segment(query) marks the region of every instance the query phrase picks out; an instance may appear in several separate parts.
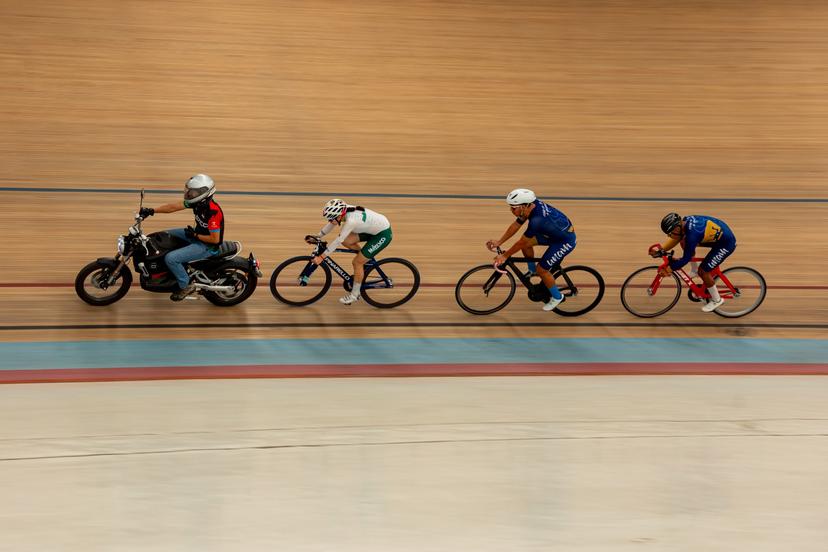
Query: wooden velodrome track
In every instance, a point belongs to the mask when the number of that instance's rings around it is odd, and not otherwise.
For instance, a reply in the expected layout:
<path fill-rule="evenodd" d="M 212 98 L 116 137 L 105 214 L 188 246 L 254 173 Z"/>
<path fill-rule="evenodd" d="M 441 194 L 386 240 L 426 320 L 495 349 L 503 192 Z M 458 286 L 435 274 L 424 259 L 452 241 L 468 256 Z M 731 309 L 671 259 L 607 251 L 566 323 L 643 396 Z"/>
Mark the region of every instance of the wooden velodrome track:
<path fill-rule="evenodd" d="M 825 277 L 828 163 L 828 33 L 828 8 L 817 2 L 670 3 L 602 2 L 521 3 L 259 2 L 74 3 L 37 1 L 3 5 L 0 59 L 6 77 L 0 91 L 0 194 L 4 209 L 0 247 L 0 340 L 54 340 L 192 336 L 202 322 L 226 323 L 222 337 L 477 336 L 689 336 L 826 337 Z M 165 204 L 195 171 L 214 176 L 227 220 L 226 235 L 256 252 L 266 276 L 252 300 L 234 309 L 218 309 L 201 300 L 180 305 L 135 287 L 120 304 L 92 309 L 77 299 L 70 285 L 79 268 L 96 257 L 110 255 L 137 207 L 137 194 L 112 193 L 147 188 L 149 205 Z M 512 219 L 502 197 L 513 187 L 528 186 L 570 215 L 576 225 L 579 246 L 567 261 L 597 267 L 610 285 L 599 309 L 579 319 L 563 319 L 520 297 L 502 312 L 485 318 L 467 315 L 454 304 L 452 284 L 469 267 L 492 259 L 483 242 L 499 236 Z M 266 288 L 270 272 L 282 259 L 309 251 L 300 238 L 321 226 L 320 206 L 331 195 L 384 212 L 392 221 L 396 239 L 386 254 L 407 257 L 418 265 L 426 285 L 408 306 L 391 311 L 339 306 L 336 289 L 317 305 L 298 310 L 276 303 Z M 645 247 L 661 238 L 657 223 L 668 210 L 719 216 L 734 228 L 740 246 L 729 263 L 755 266 L 769 282 L 768 298 L 759 311 L 735 322 L 704 314 L 686 300 L 662 319 L 644 322 L 624 312 L 617 287 L 633 269 L 649 263 Z M 189 224 L 187 212 L 149 219 L 150 231 Z"/>
<path fill-rule="evenodd" d="M 14 372 L 109 371 L 69 384 L 0 386 L 0 550 L 275 550 L 340 551 L 669 550 L 825 550 L 828 379 L 791 374 L 826 373 L 828 195 L 828 4 L 820 0 L 715 1 L 589 0 L 538 1 L 242 0 L 238 1 L 6 0 L 0 14 L 0 381 L 36 381 Z M 112 255 L 137 206 L 139 187 L 148 189 L 148 205 L 167 203 L 197 171 L 213 175 L 227 220 L 226 234 L 257 254 L 266 277 L 252 299 L 227 310 L 197 300 L 179 304 L 136 287 L 114 306 L 96 309 L 80 302 L 71 286 L 76 272 L 93 258 Z M 453 286 L 465 269 L 492 260 L 483 243 L 500 235 L 512 219 L 502 198 L 514 187 L 528 186 L 573 218 L 579 245 L 567 261 L 598 268 L 609 285 L 603 304 L 586 316 L 572 320 L 547 313 L 521 295 L 507 309 L 485 318 L 466 314 L 454 303 Z M 282 259 L 309 252 L 301 237 L 321 227 L 320 206 L 334 195 L 388 214 L 396 236 L 387 253 L 415 261 L 426 284 L 410 304 L 390 311 L 338 304 L 336 289 L 317 305 L 296 310 L 275 302 L 266 285 L 271 271 Z M 764 273 L 770 288 L 761 309 L 737 321 L 704 314 L 686 299 L 659 320 L 638 320 L 621 308 L 618 286 L 631 271 L 650 262 L 645 249 L 660 238 L 658 222 L 669 210 L 716 215 L 731 224 L 740 244 L 729 265 L 750 265 Z M 259 361 L 367 369 L 391 361 L 394 375 L 409 375 L 420 347 L 461 376 L 463 363 L 486 362 L 513 376 L 520 361 L 550 366 L 611 358 L 611 368 L 586 377 L 260 379 L 100 382 L 120 370 L 163 380 L 177 367 L 215 378 L 219 363 L 240 370 Z M 683 364 L 693 376 L 645 377 L 630 369 L 661 361 Z M 147 230 L 185 226 L 189 213 L 149 218 Z M 744 360 L 769 365 L 774 378 L 750 376 Z"/>

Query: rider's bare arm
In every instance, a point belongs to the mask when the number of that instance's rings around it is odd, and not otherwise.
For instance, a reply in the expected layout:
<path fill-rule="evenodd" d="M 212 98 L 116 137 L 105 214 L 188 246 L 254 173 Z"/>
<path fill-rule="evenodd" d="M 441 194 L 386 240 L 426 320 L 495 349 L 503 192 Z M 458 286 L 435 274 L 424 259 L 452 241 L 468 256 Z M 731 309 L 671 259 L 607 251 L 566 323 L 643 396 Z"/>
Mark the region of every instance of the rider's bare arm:
<path fill-rule="evenodd" d="M 522 222 L 518 222 L 516 219 L 507 229 L 503 235 L 499 240 L 491 240 L 487 243 L 487 247 L 491 250 L 493 250 L 501 245 L 515 235 L 522 226 Z"/>
<path fill-rule="evenodd" d="M 220 240 L 220 232 L 211 232 L 208 236 L 197 234 L 196 236 L 201 242 L 209 244 L 218 244 Z"/>
<path fill-rule="evenodd" d="M 664 252 L 672 250 L 680 241 L 680 239 L 670 237 L 664 244 L 655 244 L 649 247 L 648 252 L 651 256 L 656 257 L 660 255 L 660 252 L 664 251 Z"/>
<path fill-rule="evenodd" d="M 154 209 L 155 213 L 171 213 L 179 211 L 185 209 L 184 203 L 183 201 L 174 202 L 162 205 Z"/>
<path fill-rule="evenodd" d="M 537 244 L 536 238 L 528 238 L 525 236 L 521 236 L 514 244 L 503 253 L 503 256 L 506 258 L 510 257 L 517 252 L 527 247 L 533 246 Z"/>
<path fill-rule="evenodd" d="M 679 244 L 680 240 L 680 239 L 673 238 L 671 237 L 663 244 L 662 249 L 666 251 L 668 251 L 674 248 Z"/>
<path fill-rule="evenodd" d="M 183 210 L 186 208 L 183 201 L 178 201 L 162 205 L 154 209 L 154 213 L 171 213 Z M 195 237 L 200 241 L 207 244 L 218 244 L 221 238 L 220 232 L 212 232 L 208 235 L 196 235 Z"/>

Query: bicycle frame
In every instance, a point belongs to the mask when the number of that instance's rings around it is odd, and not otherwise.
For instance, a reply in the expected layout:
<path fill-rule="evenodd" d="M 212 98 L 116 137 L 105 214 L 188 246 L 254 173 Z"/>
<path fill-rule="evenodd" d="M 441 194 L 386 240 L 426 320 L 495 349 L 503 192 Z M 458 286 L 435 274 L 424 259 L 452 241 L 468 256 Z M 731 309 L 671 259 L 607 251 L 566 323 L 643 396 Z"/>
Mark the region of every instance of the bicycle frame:
<path fill-rule="evenodd" d="M 702 285 L 696 284 L 683 268 L 673 271 L 695 295 L 701 299 L 710 299 L 710 295 L 706 288 Z M 720 266 L 716 266 L 710 274 L 714 279 L 719 278 L 722 283 L 726 286 L 727 290 L 719 290 L 720 296 L 724 299 L 732 299 L 740 295 L 739 290 L 733 286 L 729 280 L 723 273 Z M 657 292 L 664 277 L 657 274 L 647 291 L 648 295 L 653 296 Z M 660 270 L 666 268 L 673 257 L 672 252 L 662 255 L 662 263 L 659 267 Z M 693 257 L 690 262 L 701 262 L 705 259 L 701 257 Z"/>
<path fill-rule="evenodd" d="M 377 259 L 370 259 L 365 264 L 366 273 L 369 269 L 373 268 L 380 277 L 379 279 L 370 281 L 363 282 L 362 289 L 385 288 L 393 287 L 393 283 L 377 264 Z M 350 290 L 353 285 L 353 277 L 335 261 L 331 256 L 327 256 L 323 261 L 333 272 L 343 279 L 345 287 Z M 308 262 L 308 264 L 300 275 L 300 286 L 306 286 L 311 274 L 319 267 L 312 262 Z M 324 252 L 327 246 L 327 242 L 319 241 L 311 255 L 315 257 Z M 335 252 L 356 254 L 357 251 L 345 248 L 337 248 Z"/>
<path fill-rule="evenodd" d="M 499 266 L 511 268 L 513 275 L 523 284 L 525 288 L 531 290 L 533 286 L 531 279 L 518 269 L 517 263 L 541 262 L 542 258 L 509 257 L 504 264 Z M 567 284 L 564 286 L 558 286 L 564 296 L 573 296 L 577 295 L 577 288 L 567 274 L 565 269 L 559 264 L 553 275 L 562 277 Z M 487 294 L 500 278 L 501 270 L 496 266 L 494 266 L 495 272 L 489 280 L 484 285 L 484 290 Z M 503 251 L 498 247 L 496 251 L 500 255 Z"/>

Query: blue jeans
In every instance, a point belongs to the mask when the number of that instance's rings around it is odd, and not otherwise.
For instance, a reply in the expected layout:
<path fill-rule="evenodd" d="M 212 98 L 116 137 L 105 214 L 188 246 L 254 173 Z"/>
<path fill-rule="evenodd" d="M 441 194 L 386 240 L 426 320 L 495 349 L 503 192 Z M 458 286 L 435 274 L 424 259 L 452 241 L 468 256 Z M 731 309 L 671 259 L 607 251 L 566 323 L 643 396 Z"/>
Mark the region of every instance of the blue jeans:
<path fill-rule="evenodd" d="M 165 257 L 165 262 L 177 281 L 180 289 L 184 288 L 191 282 L 184 266 L 187 263 L 198 260 L 208 258 L 215 255 L 216 246 L 206 244 L 195 238 L 188 238 L 183 227 L 167 230 L 168 233 L 178 238 L 189 242 L 189 245 L 170 251 Z"/>

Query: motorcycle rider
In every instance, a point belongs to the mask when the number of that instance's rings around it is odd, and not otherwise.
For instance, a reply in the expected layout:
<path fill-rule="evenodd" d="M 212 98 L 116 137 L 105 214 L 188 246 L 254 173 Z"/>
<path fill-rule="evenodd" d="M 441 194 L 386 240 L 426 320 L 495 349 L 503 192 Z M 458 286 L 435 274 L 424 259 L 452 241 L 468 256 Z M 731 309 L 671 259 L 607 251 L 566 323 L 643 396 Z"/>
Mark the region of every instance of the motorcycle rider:
<path fill-rule="evenodd" d="M 195 225 L 184 228 L 171 229 L 167 232 L 189 244 L 169 252 L 164 258 L 167 266 L 178 282 L 179 290 L 170 295 L 172 301 L 181 301 L 196 290 L 196 286 L 191 282 L 184 265 L 190 262 L 207 258 L 216 255 L 223 240 L 224 228 L 224 219 L 222 210 L 218 203 L 214 201 L 215 184 L 212 178 L 205 174 L 196 174 L 185 182 L 183 200 L 165 204 L 155 208 L 142 207 L 139 214 L 143 219 L 158 213 L 172 213 L 186 209 L 192 209 L 195 217 Z"/>

